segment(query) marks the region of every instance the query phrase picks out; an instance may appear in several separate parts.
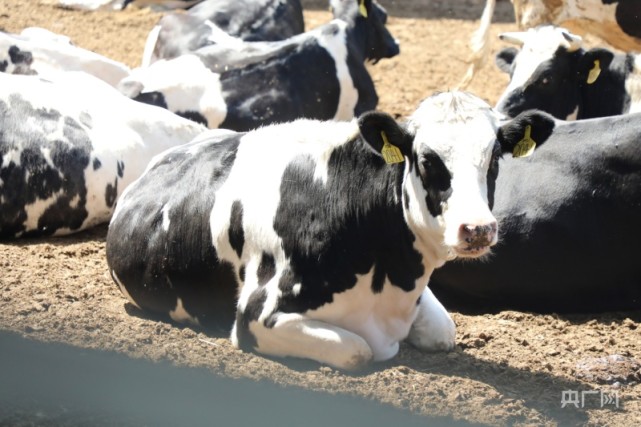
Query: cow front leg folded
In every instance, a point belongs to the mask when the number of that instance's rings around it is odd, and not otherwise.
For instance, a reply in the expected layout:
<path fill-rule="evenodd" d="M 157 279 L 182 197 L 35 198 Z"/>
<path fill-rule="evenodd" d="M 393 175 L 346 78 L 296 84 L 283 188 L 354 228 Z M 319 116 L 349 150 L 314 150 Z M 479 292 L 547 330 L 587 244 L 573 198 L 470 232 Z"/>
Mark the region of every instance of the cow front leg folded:
<path fill-rule="evenodd" d="M 369 345 L 361 336 L 340 327 L 321 321 L 307 318 L 303 315 L 291 313 L 271 315 L 268 321 L 255 320 L 247 322 L 240 313 L 232 333 L 232 343 L 238 347 L 273 356 L 308 358 L 343 370 L 353 370 L 361 368 L 373 359 L 373 352 Z"/>
<path fill-rule="evenodd" d="M 417 316 L 411 327 L 407 340 L 413 345 L 421 350 L 430 352 L 441 351 L 451 351 L 455 346 L 456 326 L 449 314 L 440 302 L 436 298 L 429 288 L 426 287 L 421 296 L 419 304 Z"/>

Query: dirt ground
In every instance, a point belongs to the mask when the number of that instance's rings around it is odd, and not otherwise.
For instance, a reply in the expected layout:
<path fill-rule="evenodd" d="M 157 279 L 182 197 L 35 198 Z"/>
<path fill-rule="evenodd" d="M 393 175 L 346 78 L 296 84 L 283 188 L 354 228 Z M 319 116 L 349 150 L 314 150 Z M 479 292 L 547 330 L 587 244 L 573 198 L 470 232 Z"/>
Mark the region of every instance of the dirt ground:
<path fill-rule="evenodd" d="M 106 225 L 72 237 L 0 244 L 0 380 L 0 425 L 162 425 L 151 413 L 192 414 L 175 423 L 170 416 L 164 419 L 166 425 L 248 425 L 250 413 L 262 424 L 375 425 L 395 423 L 402 425 L 464 424 L 503 425 L 588 425 L 641 426 L 641 367 L 634 360 L 641 360 L 640 312 L 564 315 L 515 312 L 483 313 L 453 312 L 458 328 L 456 351 L 448 354 L 423 354 L 405 344 L 396 358 L 354 375 L 315 364 L 289 360 L 272 360 L 235 350 L 228 340 L 147 317 L 126 302 L 106 272 L 105 247 Z M 412 112 L 421 99 L 435 91 L 454 88 L 465 72 L 468 41 L 478 22 L 483 4 L 475 0 L 381 0 L 391 13 L 388 26 L 401 43 L 401 55 L 370 68 L 380 95 L 379 109 L 402 118 Z M 117 13 L 67 11 L 39 1 L 0 0 L 0 28 L 14 33 L 28 26 L 40 26 L 70 36 L 76 44 L 136 67 L 140 60 L 146 35 L 160 15 L 149 10 L 133 8 Z M 508 81 L 490 61 L 469 89 L 493 104 Z M 308 29 L 331 19 L 324 1 L 305 1 Z M 492 34 L 516 29 L 509 2 L 499 2 Z M 143 403 L 143 395 L 173 388 L 182 398 Z M 91 406 L 83 398 L 111 383 L 99 397 L 101 405 Z M 210 406 L 201 419 L 193 417 L 198 405 Z M 108 367 L 101 357 L 120 362 L 123 369 Z M 599 358 L 618 355 L 608 365 L 599 365 Z M 137 377 L 155 366 L 152 375 Z M 113 382 L 126 376 L 131 382 Z M 306 417 L 295 422 L 292 414 Z M 225 411 L 233 415 L 223 421 Z M 494 41 L 494 53 L 501 46 Z"/>

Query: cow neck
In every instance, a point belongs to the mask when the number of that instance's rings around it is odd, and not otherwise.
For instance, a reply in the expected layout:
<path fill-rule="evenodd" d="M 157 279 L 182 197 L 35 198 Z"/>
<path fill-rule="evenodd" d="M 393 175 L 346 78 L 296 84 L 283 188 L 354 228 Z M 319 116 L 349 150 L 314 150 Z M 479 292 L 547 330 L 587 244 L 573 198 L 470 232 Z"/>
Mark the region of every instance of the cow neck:
<path fill-rule="evenodd" d="M 363 64 L 367 58 L 367 29 L 365 24 L 359 20 L 353 18 L 349 20 L 345 19 L 348 24 L 346 31 L 346 42 L 349 54 L 354 55 L 354 59 Z"/>

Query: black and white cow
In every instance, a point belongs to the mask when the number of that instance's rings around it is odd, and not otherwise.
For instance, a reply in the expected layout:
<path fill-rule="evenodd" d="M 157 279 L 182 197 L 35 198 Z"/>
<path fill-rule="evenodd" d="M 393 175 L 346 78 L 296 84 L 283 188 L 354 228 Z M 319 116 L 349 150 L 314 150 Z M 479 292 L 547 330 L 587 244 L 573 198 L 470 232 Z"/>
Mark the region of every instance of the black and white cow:
<path fill-rule="evenodd" d="M 232 36 L 248 41 L 274 41 L 287 39 L 304 31 L 304 21 L 300 0 L 205 0 L 185 13 L 171 13 L 164 15 L 148 36 L 143 57 L 142 66 L 147 66 L 159 59 L 171 59 L 181 55 L 215 43 L 216 31 L 220 29 Z"/>
<path fill-rule="evenodd" d="M 232 38 L 220 30 L 221 42 L 171 60 L 160 60 L 147 67 L 135 69 L 130 76 L 121 82 L 121 91 L 134 99 L 164 107 L 178 114 L 205 124 L 211 128 L 219 127 L 242 131 L 273 123 L 289 121 L 300 118 L 347 120 L 375 108 L 378 100 L 374 84 L 365 66 L 364 61 L 391 57 L 399 53 L 399 46 L 385 27 L 387 14 L 374 0 L 336 0 L 335 13 L 342 17 L 316 29 L 279 42 L 246 42 Z"/>
<path fill-rule="evenodd" d="M 482 307 L 554 311 L 641 309 L 641 266 L 638 247 L 641 236 L 635 225 L 641 217 L 641 113 L 573 122 L 548 121 L 532 125 L 531 132 L 552 132 L 546 142 L 529 157 L 516 159 L 506 155 L 499 163 L 500 173 L 497 179 L 493 212 L 501 226 L 500 243 L 494 247 L 492 255 L 481 262 L 452 262 L 434 272 L 432 279 L 436 294 L 470 298 L 476 310 Z"/>
<path fill-rule="evenodd" d="M 56 34 L 42 28 L 31 27 L 24 30 L 19 35 L 0 32 L 0 71 L 12 74 L 37 74 L 46 75 L 52 72 L 67 71 L 83 71 L 93 75 L 115 86 L 131 72 L 128 66 L 98 54 L 73 45 L 68 37 Z"/>
<path fill-rule="evenodd" d="M 271 355 L 304 357 L 349 370 L 372 360 L 387 360 L 395 355 L 403 338 L 423 350 L 450 350 L 455 344 L 455 326 L 446 311 L 426 286 L 433 270 L 452 258 L 483 256 L 496 242 L 497 224 L 490 211 L 501 150 L 512 150 L 511 135 L 522 135 L 522 131 L 501 131 L 497 140 L 498 115 L 484 102 L 468 93 L 440 93 L 424 101 L 406 124 L 401 126 L 385 113 L 370 112 L 351 122 L 326 122 L 303 120 L 264 127 L 247 133 L 232 133 L 216 138 L 201 138 L 155 157 L 145 174 L 123 193 L 109 227 L 106 250 L 110 273 L 125 296 L 141 309 L 166 315 L 174 320 L 206 326 L 221 326 L 231 333 L 232 342 L 241 348 Z"/>
<path fill-rule="evenodd" d="M 165 110 L 132 101 L 104 82 L 82 72 L 62 72 L 46 80 L 39 76 L 25 76 L 0 73 L 0 239 L 24 236 L 60 235 L 78 231 L 109 220 L 117 198 L 126 186 L 141 175 L 151 157 L 168 148 L 191 140 L 206 128 L 193 122 L 176 116 Z"/>
<path fill-rule="evenodd" d="M 501 39 L 521 46 L 520 51 L 513 47 L 505 48 L 497 54 L 496 61 L 500 69 L 510 74 L 510 82 L 497 104 L 497 109 L 511 117 L 530 109 L 542 109 L 561 119 L 581 119 L 601 117 L 641 111 L 641 55 L 631 54 L 616 54 L 604 48 L 594 48 L 587 51 L 581 48 L 581 38 L 560 27 L 550 26 L 542 26 L 525 32 L 505 33 L 500 35 Z"/>

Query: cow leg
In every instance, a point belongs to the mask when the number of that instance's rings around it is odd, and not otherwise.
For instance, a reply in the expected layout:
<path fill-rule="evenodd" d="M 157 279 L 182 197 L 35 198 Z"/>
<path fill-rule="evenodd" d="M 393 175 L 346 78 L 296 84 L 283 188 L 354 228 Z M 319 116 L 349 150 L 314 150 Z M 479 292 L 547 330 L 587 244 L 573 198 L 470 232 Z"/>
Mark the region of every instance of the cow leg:
<path fill-rule="evenodd" d="M 451 351 L 455 346 L 455 341 L 456 327 L 452 319 L 443 306 L 436 298 L 427 286 L 422 294 L 418 309 L 418 314 L 410 330 L 407 340 L 419 349 L 423 351 Z"/>
<path fill-rule="evenodd" d="M 341 369 L 350 370 L 361 368 L 373 359 L 373 353 L 370 347 L 362 337 L 350 331 L 322 321 L 309 319 L 302 315 L 289 313 L 277 315 L 275 323 L 269 327 L 260 322 L 251 322 L 250 330 L 256 339 L 257 344 L 256 351 L 275 356 L 287 356 L 312 359 Z"/>

